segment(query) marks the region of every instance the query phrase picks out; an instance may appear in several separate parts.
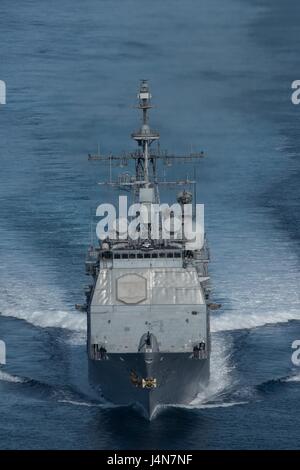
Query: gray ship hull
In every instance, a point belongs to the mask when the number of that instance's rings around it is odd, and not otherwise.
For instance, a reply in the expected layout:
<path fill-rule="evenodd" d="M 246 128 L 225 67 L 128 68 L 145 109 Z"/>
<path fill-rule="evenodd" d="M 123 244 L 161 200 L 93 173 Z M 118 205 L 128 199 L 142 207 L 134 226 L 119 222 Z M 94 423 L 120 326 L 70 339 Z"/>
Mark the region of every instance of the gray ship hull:
<path fill-rule="evenodd" d="M 161 405 L 187 405 L 207 386 L 209 378 L 209 358 L 201 359 L 196 359 L 189 353 L 153 353 L 151 361 L 144 353 L 128 353 L 126 354 L 110 354 L 106 360 L 95 360 L 89 359 L 89 379 L 92 386 L 101 392 L 102 396 L 112 403 L 122 405 L 137 404 L 142 408 L 147 419 L 152 419 Z M 156 379 L 156 388 L 143 388 L 132 383 L 132 373 L 141 378 L 147 378 L 151 377 Z"/>

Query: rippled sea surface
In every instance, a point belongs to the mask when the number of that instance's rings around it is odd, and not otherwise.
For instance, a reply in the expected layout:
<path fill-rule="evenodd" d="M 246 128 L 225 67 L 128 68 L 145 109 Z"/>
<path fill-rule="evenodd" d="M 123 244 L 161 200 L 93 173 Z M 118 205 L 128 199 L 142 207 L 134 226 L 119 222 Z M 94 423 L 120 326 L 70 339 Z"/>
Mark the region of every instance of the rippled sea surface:
<path fill-rule="evenodd" d="M 42 2 L 0 0 L 0 79 L 7 83 L 7 104 L 0 109 L 0 335 L 7 345 L 7 365 L 0 367 L 0 447 L 4 449 L 143 449 L 300 448 L 300 369 L 291 363 L 291 343 L 300 337 L 300 163 L 300 108 L 291 104 L 291 81 L 299 79 L 300 5 L 297 1 L 214 0 L 184 1 L 91 0 L 84 2 L 66 0 Z M 108 194 L 95 183 L 109 177 L 109 169 L 87 162 L 86 155 L 100 146 L 102 152 L 120 152 L 133 146 L 128 137 L 138 123 L 137 112 L 133 108 L 138 82 L 142 78 L 149 78 L 156 107 L 151 116 L 153 126 L 161 130 L 161 146 L 179 153 L 200 148 L 208 154 L 197 171 L 199 201 L 205 203 L 206 226 L 212 256 L 211 269 L 214 301 L 222 303 L 222 310 L 212 313 L 212 377 L 208 390 L 189 407 L 165 408 L 152 423 L 146 422 L 133 408 L 104 406 L 91 392 L 87 384 L 85 341 L 86 317 L 74 311 L 74 303 L 82 301 L 82 286 L 85 282 L 84 259 L 90 236 L 89 220 L 98 202 L 107 201 Z M 170 173 L 176 176 L 187 171 L 181 168 Z"/>

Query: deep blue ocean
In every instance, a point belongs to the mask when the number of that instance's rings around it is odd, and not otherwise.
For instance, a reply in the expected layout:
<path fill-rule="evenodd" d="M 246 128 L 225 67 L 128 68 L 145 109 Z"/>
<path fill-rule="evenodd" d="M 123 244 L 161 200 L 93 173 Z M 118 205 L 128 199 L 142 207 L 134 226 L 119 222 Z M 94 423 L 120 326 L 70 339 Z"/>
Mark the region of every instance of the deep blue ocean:
<path fill-rule="evenodd" d="M 7 345 L 7 364 L 0 367 L 0 449 L 294 449 L 300 447 L 300 369 L 291 362 L 291 343 L 300 337 L 300 108 L 291 103 L 291 82 L 300 78 L 299 60 L 300 40 L 300 4 L 298 0 L 184 0 L 144 1 L 132 0 L 51 0 L 43 2 L 32 0 L 0 0 L 0 79 L 7 83 L 7 104 L 0 109 L 0 337 Z M 211 322 L 213 346 L 211 380 L 208 390 L 189 407 L 167 407 L 151 422 L 145 421 L 134 408 L 105 406 L 93 395 L 87 383 L 87 361 L 85 347 L 86 316 L 75 311 L 74 304 L 83 301 L 84 259 L 90 240 L 90 219 L 98 204 L 112 197 L 96 183 L 109 177 L 109 169 L 87 161 L 87 152 L 95 152 L 99 143 L 102 152 L 121 152 L 134 146 L 129 137 L 139 118 L 134 106 L 139 80 L 149 78 L 155 106 L 151 113 L 151 123 L 161 131 L 161 147 L 179 153 L 203 148 L 207 155 L 198 168 L 198 202 L 205 203 L 205 219 L 211 254 L 210 272 L 213 284 L 213 300 L 222 304 L 221 311 L 212 312 Z"/>

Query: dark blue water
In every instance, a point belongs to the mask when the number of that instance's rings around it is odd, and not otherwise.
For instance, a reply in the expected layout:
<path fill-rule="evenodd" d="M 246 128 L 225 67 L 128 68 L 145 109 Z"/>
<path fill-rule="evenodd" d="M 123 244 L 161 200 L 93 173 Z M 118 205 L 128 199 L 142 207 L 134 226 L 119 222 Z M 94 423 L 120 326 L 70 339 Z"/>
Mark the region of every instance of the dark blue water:
<path fill-rule="evenodd" d="M 0 108 L 0 312 L 0 338 L 7 343 L 7 365 L 0 368 L 0 447 L 4 449 L 76 449 L 127 448 L 176 449 L 299 448 L 300 430 L 299 394 L 300 390 L 300 370 L 291 363 L 291 342 L 300 338 L 300 253 L 299 130 L 300 110 L 290 102 L 290 83 L 299 78 L 300 4 L 296 1 L 215 0 L 185 1 L 90 0 L 86 2 L 66 0 L 42 2 L 1 0 L 0 9 L 0 78 L 7 82 L 8 104 Z M 119 152 L 133 145 L 127 137 L 137 125 L 137 113 L 132 109 L 139 78 L 149 78 L 157 108 L 152 113 L 152 124 L 162 132 L 162 147 L 181 153 L 192 148 L 204 148 L 208 156 L 199 169 L 198 197 L 205 205 L 206 224 L 212 255 L 211 271 L 214 288 L 214 299 L 222 303 L 222 310 L 212 316 L 213 345 L 211 385 L 189 408 L 167 408 L 149 424 L 133 408 L 108 407 L 99 402 L 87 386 L 85 344 L 85 316 L 74 312 L 73 304 L 82 301 L 82 286 L 86 281 L 84 274 L 84 258 L 89 239 L 89 219 L 97 204 L 111 197 L 95 183 L 108 177 L 109 170 L 87 162 L 86 154 L 100 146 L 103 152 Z"/>

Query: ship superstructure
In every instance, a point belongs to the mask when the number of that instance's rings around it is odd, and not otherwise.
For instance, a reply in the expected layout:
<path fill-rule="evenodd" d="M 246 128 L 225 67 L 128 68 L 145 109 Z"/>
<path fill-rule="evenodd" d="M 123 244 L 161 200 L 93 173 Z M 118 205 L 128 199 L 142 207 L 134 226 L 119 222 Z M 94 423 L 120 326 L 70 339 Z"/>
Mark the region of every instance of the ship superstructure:
<path fill-rule="evenodd" d="M 160 405 L 189 404 L 208 383 L 210 352 L 208 250 L 205 235 L 199 246 L 192 250 L 184 234 L 179 238 L 151 238 L 151 224 L 148 220 L 138 228 L 144 234 L 136 239 L 128 237 L 113 238 L 108 231 L 106 238 L 99 242 L 99 246 L 90 246 L 86 261 L 86 271 L 92 282 L 86 289 L 86 305 L 77 307 L 87 311 L 88 334 L 87 343 L 90 382 L 107 400 L 117 404 L 126 405 L 136 403 L 140 405 L 148 418 L 152 418 Z M 160 135 L 149 127 L 148 112 L 151 107 L 151 97 L 148 81 L 142 80 L 138 94 L 138 107 L 142 114 L 142 126 L 131 135 L 139 147 L 136 151 L 119 156 L 111 155 L 89 155 L 89 160 L 97 160 L 103 163 L 126 165 L 132 162 L 134 167 L 134 176 L 127 173 L 105 183 L 116 188 L 129 191 L 134 202 L 141 203 L 149 213 L 154 204 L 161 204 L 159 185 L 181 185 L 182 189 L 176 197 L 184 213 L 184 205 L 192 203 L 192 192 L 185 189 L 196 182 L 188 178 L 170 182 L 158 176 L 160 162 L 166 167 L 175 162 L 196 162 L 203 157 L 203 153 L 192 153 L 186 156 L 171 155 L 160 151 L 158 143 Z"/>

